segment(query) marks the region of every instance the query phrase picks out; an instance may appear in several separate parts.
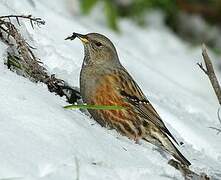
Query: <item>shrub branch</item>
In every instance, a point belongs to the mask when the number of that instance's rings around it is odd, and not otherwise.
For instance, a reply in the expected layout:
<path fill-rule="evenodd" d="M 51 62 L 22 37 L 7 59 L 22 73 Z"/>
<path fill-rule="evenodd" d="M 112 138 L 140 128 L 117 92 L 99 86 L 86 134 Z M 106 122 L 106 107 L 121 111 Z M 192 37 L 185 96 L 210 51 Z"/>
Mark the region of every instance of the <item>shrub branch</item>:
<path fill-rule="evenodd" d="M 207 48 L 206 48 L 205 44 L 203 44 L 202 49 L 202 54 L 206 68 L 206 70 L 203 66 L 202 63 L 197 63 L 197 64 L 200 68 L 208 77 L 214 90 L 220 105 L 221 105 L 221 89 L 215 73 L 214 70 L 211 60 L 207 52 Z"/>
<path fill-rule="evenodd" d="M 221 106 L 221 88 L 216 75 L 214 70 L 212 62 L 207 52 L 207 49 L 204 43 L 202 46 L 202 55 L 204 60 L 205 66 L 205 68 L 204 68 L 202 63 L 197 63 L 197 64 L 200 68 L 208 77 L 215 93 L 219 103 Z M 221 131 L 221 129 L 215 127 L 211 127 L 209 128 L 214 129 L 218 131 L 219 134 Z M 221 125 L 221 118 L 220 120 L 219 109 L 217 113 L 218 115 L 218 119 Z"/>
<path fill-rule="evenodd" d="M 23 38 L 19 31 L 12 22 L 11 19 L 15 18 L 18 24 L 21 25 L 20 20 L 23 19 L 29 20 L 33 29 L 35 25 L 39 26 L 45 24 L 45 21 L 40 18 L 35 18 L 30 15 L 24 16 L 26 15 L 8 15 L 6 16 L 0 16 L 0 40 L 9 46 L 7 53 L 7 59 L 5 63 L 8 67 L 10 69 L 23 76 L 28 78 L 32 81 L 37 82 L 41 82 L 47 85 L 50 92 L 54 92 L 60 96 L 65 96 L 69 103 L 73 103 L 80 99 L 80 94 L 77 89 L 70 86 L 63 80 L 56 78 L 55 75 L 49 75 L 47 71 L 43 66 L 40 60 L 35 55 L 33 51 L 34 48 Z"/>

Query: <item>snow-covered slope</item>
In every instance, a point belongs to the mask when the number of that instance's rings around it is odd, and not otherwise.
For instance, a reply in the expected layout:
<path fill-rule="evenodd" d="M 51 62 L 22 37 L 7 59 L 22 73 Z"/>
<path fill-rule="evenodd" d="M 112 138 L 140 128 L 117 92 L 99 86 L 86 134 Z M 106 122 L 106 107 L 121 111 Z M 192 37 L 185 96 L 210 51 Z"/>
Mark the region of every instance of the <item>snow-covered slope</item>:
<path fill-rule="evenodd" d="M 134 77 L 163 119 L 170 130 L 178 140 L 185 143 L 179 149 L 192 163 L 191 168 L 198 172 L 204 172 L 221 180 L 221 138 L 210 126 L 219 126 L 216 114 L 218 107 L 215 96 L 207 78 L 196 66 L 196 62 L 201 61 L 201 52 L 199 48 L 194 49 L 180 40 L 161 23 L 161 14 L 153 13 L 147 20 L 150 24 L 145 28 L 140 28 L 131 22 L 125 20 L 120 22 L 122 33 L 117 35 L 104 27 L 101 20 L 97 21 L 95 16 L 87 17 L 73 16 L 68 10 L 66 1 L 58 0 L 49 1 L 41 0 L 0 0 L 1 15 L 14 14 L 30 14 L 43 18 L 47 24 L 41 28 L 32 29 L 30 23 L 24 21 L 20 28 L 27 40 L 37 48 L 36 52 L 50 72 L 67 81 L 74 86 L 78 86 L 79 73 L 83 57 L 83 47 L 79 41 L 64 41 L 64 39 L 74 31 L 82 33 L 91 32 L 99 32 L 109 37 L 115 44 L 122 63 Z M 136 144 L 112 130 L 108 130 L 101 127 L 91 119 L 78 111 L 63 110 L 62 106 L 67 105 L 64 99 L 49 93 L 46 86 L 42 84 L 36 84 L 9 71 L 3 64 L 6 48 L 4 44 L 0 43 L 0 151 L 0 179 L 49 180 L 68 180 L 75 179 L 79 175 L 79 180 L 106 180 L 110 179 L 129 180 L 140 179 L 138 180 L 182 179 L 180 173 L 167 164 L 168 159 L 160 154 L 154 146 L 144 142 L 140 145 Z"/>

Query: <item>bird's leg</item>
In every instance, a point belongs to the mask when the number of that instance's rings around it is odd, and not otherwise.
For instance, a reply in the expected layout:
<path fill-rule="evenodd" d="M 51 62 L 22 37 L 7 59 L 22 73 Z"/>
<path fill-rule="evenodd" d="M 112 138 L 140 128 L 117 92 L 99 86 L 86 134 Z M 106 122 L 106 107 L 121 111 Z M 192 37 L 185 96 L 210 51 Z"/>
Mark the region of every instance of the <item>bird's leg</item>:
<path fill-rule="evenodd" d="M 134 138 L 135 144 L 137 144 L 141 145 L 142 144 L 140 140 L 141 139 L 136 133 L 136 136 Z"/>

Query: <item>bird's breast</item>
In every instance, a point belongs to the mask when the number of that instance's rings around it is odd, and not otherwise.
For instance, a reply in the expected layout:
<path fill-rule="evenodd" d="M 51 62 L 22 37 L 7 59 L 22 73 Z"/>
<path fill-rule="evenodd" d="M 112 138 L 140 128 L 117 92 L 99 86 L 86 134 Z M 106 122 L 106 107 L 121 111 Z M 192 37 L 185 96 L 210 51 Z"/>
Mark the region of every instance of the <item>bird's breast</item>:
<path fill-rule="evenodd" d="M 96 87 L 93 92 L 90 93 L 90 96 L 87 96 L 87 102 L 88 104 L 97 105 L 106 105 L 110 106 L 110 105 L 123 107 L 123 109 L 115 110 L 91 110 L 89 111 L 95 120 L 97 120 L 100 124 L 104 125 L 104 124 L 110 127 L 117 129 L 122 134 L 134 139 L 135 139 L 143 134 L 140 124 L 139 118 L 130 103 L 129 103 L 123 98 L 119 92 L 120 84 L 120 80 L 115 76 L 110 75 L 106 75 L 102 77 L 101 76 L 98 83 L 96 83 Z"/>

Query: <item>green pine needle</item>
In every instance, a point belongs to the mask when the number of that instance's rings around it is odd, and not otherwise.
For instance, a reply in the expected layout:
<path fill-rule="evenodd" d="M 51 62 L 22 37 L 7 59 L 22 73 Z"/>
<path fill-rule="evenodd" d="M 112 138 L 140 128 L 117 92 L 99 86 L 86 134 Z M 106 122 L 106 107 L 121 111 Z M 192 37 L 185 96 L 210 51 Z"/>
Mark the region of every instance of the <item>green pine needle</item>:
<path fill-rule="evenodd" d="M 70 105 L 64 106 L 65 109 L 88 109 L 103 110 L 119 110 L 124 109 L 126 108 L 122 106 L 112 105 L 83 105 L 85 104 L 79 105 L 75 105 L 74 104 Z"/>

